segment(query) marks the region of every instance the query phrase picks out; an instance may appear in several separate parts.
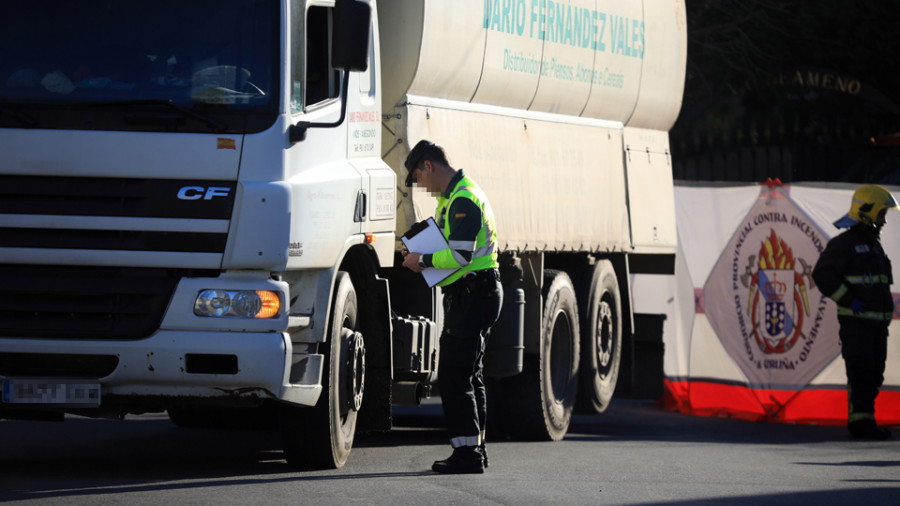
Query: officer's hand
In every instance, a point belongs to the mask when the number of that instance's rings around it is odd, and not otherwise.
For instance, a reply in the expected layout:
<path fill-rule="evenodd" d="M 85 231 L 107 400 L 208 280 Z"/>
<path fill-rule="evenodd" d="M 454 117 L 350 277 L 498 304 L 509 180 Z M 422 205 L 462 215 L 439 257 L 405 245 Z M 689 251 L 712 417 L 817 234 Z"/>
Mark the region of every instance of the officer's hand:
<path fill-rule="evenodd" d="M 420 253 L 410 252 L 404 257 L 402 265 L 417 273 L 422 271 L 418 264 L 418 261 L 421 255 Z"/>
<path fill-rule="evenodd" d="M 851 303 L 851 308 L 854 315 L 858 315 L 862 313 L 866 308 L 866 304 L 855 298 Z"/>

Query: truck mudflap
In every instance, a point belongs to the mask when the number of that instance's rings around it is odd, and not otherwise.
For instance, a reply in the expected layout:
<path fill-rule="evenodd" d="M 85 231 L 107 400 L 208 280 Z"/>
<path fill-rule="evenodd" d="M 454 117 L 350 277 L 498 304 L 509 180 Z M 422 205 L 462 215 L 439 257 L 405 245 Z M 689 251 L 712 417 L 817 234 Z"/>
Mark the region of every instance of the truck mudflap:
<path fill-rule="evenodd" d="M 290 383 L 283 387 L 280 399 L 290 403 L 313 407 L 317 403 L 322 391 L 322 373 L 324 361 L 324 354 L 308 354 L 306 355 L 294 355 L 293 360 L 294 364 L 291 373 Z"/>

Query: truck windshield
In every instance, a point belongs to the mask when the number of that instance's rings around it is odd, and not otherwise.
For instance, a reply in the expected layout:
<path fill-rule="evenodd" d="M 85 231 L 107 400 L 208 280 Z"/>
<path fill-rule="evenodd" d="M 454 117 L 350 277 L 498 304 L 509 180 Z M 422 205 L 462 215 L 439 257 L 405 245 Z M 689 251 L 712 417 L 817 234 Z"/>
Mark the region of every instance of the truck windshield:
<path fill-rule="evenodd" d="M 212 131 L 250 132 L 263 130 L 273 123 L 278 109 L 278 47 L 279 33 L 278 0 L 44 0 L 6 4 L 0 25 L 0 128 L 34 127 L 38 128 L 207 132 Z"/>

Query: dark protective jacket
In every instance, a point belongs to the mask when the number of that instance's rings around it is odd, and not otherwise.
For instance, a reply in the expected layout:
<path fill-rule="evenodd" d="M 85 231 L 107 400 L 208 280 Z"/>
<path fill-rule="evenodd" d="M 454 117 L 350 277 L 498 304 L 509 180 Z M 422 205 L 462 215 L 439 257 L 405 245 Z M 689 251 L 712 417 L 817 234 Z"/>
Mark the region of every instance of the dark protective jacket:
<path fill-rule="evenodd" d="M 822 293 L 837 302 L 839 321 L 862 321 L 890 323 L 894 308 L 890 287 L 893 281 L 890 262 L 877 238 L 862 225 L 852 227 L 830 240 L 816 263 L 812 276 Z M 855 299 L 864 305 L 854 314 L 852 306 Z"/>

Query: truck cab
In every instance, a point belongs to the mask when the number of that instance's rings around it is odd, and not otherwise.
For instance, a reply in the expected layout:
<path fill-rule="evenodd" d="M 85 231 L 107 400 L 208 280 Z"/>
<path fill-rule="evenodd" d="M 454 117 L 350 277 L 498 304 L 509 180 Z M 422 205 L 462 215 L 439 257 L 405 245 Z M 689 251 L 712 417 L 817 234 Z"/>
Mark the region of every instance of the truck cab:
<path fill-rule="evenodd" d="M 5 384 L 0 416 L 25 417 L 67 412 L 114 417 L 149 411 L 195 413 L 198 406 L 255 407 L 270 401 L 289 408 L 316 405 L 328 376 L 325 364 L 329 309 L 341 262 L 355 248 L 374 265 L 393 262 L 393 208 L 395 177 L 375 151 L 380 115 L 374 69 L 364 69 L 373 51 L 367 17 L 361 27 L 336 17 L 334 1 L 221 0 L 134 2 L 52 1 L 12 6 L 0 29 L 4 55 L 0 61 L 0 223 L 0 374 Z M 364 72 L 347 72 L 353 58 Z"/>

